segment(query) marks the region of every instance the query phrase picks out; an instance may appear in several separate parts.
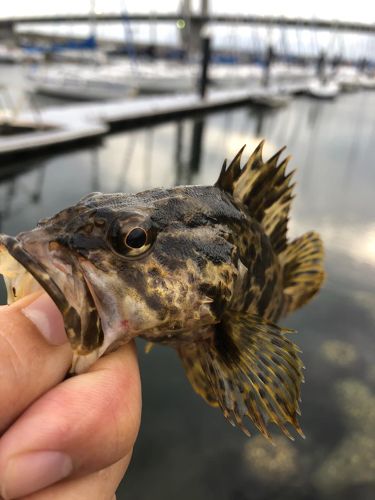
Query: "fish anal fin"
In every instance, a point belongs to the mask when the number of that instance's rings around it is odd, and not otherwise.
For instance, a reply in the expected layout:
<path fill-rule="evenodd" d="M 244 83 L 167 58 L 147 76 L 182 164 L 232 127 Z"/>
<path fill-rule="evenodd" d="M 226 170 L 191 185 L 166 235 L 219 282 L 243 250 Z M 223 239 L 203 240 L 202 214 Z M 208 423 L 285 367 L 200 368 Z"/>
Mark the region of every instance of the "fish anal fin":
<path fill-rule="evenodd" d="M 154 343 L 150 341 L 148 341 L 145 345 L 144 350 L 145 354 L 146 354 L 150 353 L 154 346 Z"/>
<path fill-rule="evenodd" d="M 300 385 L 302 378 L 302 363 L 299 358 L 297 348 L 287 337 L 286 332 L 277 326 L 267 322 L 256 316 L 230 311 L 216 328 L 212 337 L 199 342 L 188 344 L 178 350 L 188 377 L 195 391 L 211 405 L 220 407 L 224 415 L 231 424 L 240 428 L 248 435 L 246 421 L 247 417 L 266 438 L 271 439 L 267 423 L 275 423 L 288 437 L 292 438 L 285 424 L 289 424 L 300 432 L 297 416 L 299 411 Z"/>
<path fill-rule="evenodd" d="M 289 243 L 285 250 L 280 255 L 280 260 L 283 266 L 284 284 L 284 314 L 288 314 L 308 302 L 319 290 L 324 280 L 325 275 L 323 267 L 323 244 L 318 234 L 314 232 L 308 232 Z"/>

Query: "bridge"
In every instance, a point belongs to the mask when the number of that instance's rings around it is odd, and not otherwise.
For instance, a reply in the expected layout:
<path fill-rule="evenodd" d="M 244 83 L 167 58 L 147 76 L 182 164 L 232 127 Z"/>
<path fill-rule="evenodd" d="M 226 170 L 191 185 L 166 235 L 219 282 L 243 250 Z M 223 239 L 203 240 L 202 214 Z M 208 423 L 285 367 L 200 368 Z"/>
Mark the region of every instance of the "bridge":
<path fill-rule="evenodd" d="M 26 24 L 81 23 L 99 23 L 103 22 L 107 23 L 128 21 L 136 23 L 141 22 L 150 22 L 175 23 L 179 20 L 183 19 L 187 22 L 193 25 L 202 25 L 209 23 L 243 25 L 254 25 L 274 27 L 288 27 L 300 29 L 317 29 L 363 33 L 371 34 L 375 32 L 375 24 L 371 24 L 347 21 L 324 20 L 320 19 L 294 18 L 275 16 L 237 15 L 239 16 L 215 15 L 204 16 L 200 15 L 162 14 L 115 14 L 81 15 L 66 15 L 0 18 L 0 29 L 9 29 L 14 30 L 15 26 Z"/>

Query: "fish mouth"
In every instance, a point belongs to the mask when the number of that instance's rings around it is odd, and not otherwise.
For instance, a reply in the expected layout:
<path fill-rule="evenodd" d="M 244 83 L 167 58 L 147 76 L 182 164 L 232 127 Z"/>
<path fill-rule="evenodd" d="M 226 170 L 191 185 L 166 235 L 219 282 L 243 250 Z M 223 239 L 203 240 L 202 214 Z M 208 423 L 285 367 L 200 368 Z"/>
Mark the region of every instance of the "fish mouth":
<path fill-rule="evenodd" d="M 75 357 L 87 356 L 97 351 L 103 342 L 103 333 L 99 316 L 93 299 L 81 269 L 79 261 L 71 250 L 54 241 L 50 234 L 41 227 L 31 231 L 22 233 L 15 237 L 0 234 L 0 272 L 4 277 L 8 295 L 8 303 L 14 302 L 35 291 L 44 290 L 56 304 L 62 314 L 67 335 L 74 352 Z"/>

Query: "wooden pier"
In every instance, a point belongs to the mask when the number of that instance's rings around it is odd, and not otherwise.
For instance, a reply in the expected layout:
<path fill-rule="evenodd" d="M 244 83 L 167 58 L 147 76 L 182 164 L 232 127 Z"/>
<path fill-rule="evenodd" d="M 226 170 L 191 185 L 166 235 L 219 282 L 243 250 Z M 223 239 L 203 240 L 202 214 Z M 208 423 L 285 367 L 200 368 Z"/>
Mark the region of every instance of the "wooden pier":
<path fill-rule="evenodd" d="M 164 96 L 143 97 L 131 99 L 94 103 L 77 104 L 69 106 L 47 108 L 40 111 L 38 124 L 30 113 L 25 113 L 18 118 L 25 124 L 35 129 L 29 132 L 17 133 L 0 137 L 0 157 L 17 156 L 27 154 L 38 154 L 47 149 L 52 150 L 62 146 L 67 147 L 78 142 L 93 140 L 98 140 L 115 129 L 122 128 L 129 128 L 165 120 L 181 118 L 190 115 L 220 110 L 226 108 L 249 104 L 260 99 L 272 99 L 272 90 L 259 88 L 259 90 L 210 91 L 203 100 L 195 94 Z"/>

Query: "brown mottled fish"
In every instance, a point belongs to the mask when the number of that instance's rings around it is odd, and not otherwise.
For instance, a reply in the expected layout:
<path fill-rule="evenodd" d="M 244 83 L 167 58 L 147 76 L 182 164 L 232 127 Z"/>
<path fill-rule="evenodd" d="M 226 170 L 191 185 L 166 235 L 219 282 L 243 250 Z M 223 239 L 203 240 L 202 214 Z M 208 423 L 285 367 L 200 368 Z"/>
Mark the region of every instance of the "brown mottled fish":
<path fill-rule="evenodd" d="M 298 355 L 298 349 L 287 335 L 291 332 L 278 326 L 276 322 L 308 301 L 320 288 L 324 275 L 322 264 L 322 244 L 318 234 L 310 232 L 292 241 L 287 240 L 288 213 L 292 197 L 291 173 L 286 174 L 288 158 L 278 162 L 283 149 L 266 162 L 262 160 L 262 142 L 243 166 L 239 165 L 243 147 L 229 166 L 225 162 L 215 186 L 181 186 L 170 189 L 154 189 L 136 194 L 110 194 L 92 193 L 51 218 L 40 221 L 34 230 L 21 233 L 16 237 L 0 235 L 0 269 L 5 278 L 9 304 L 41 286 L 53 298 L 63 315 L 66 329 L 74 354 L 72 371 L 82 372 L 100 356 L 137 337 L 169 345 L 177 350 L 192 386 L 210 405 L 220 407 L 227 419 L 248 434 L 243 417 L 248 417 L 264 436 L 270 437 L 268 423 L 274 423 L 290 437 L 286 424 L 291 424 L 302 435 L 297 419 L 303 365 Z"/>

